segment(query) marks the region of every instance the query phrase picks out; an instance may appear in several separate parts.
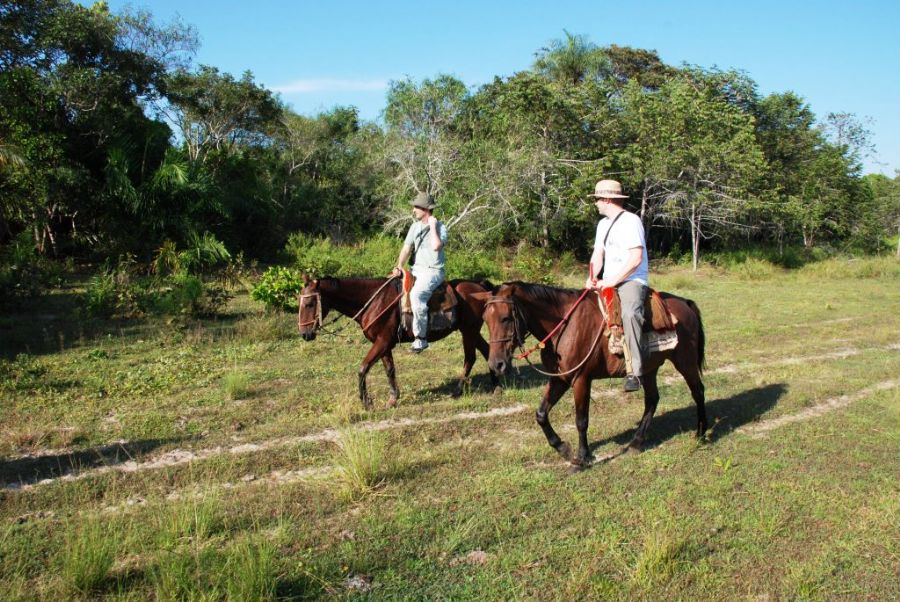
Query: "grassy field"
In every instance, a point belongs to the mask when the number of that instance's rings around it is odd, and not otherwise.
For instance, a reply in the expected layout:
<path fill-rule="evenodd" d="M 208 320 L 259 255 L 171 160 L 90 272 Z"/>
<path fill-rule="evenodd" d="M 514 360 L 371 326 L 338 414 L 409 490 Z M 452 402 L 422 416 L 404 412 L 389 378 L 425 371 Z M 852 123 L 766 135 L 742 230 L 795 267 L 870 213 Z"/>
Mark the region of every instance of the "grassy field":
<path fill-rule="evenodd" d="M 670 366 L 663 368 L 660 407 L 651 429 L 648 452 L 620 455 L 641 414 L 642 398 L 620 394 L 621 381 L 595 381 L 589 435 L 600 463 L 575 475 L 547 445 L 533 418 L 544 380 L 526 367 L 508 380 L 503 395 L 493 396 L 481 358 L 467 393 L 455 400 L 449 394 L 463 363 L 458 334 L 418 356 L 396 352 L 401 405 L 386 409 L 387 385 L 380 364 L 369 375 L 377 409 L 363 413 L 356 396 L 356 369 L 368 346 L 355 326 L 345 328 L 349 338 L 321 337 L 307 344 L 297 337 L 295 316 L 266 316 L 243 294 L 234 298 L 227 315 L 215 321 L 79 322 L 70 317 L 75 289 L 61 290 L 0 321 L 0 599 L 308 599 L 321 598 L 431 599 L 886 600 L 900 598 L 900 265 L 893 259 L 824 262 L 786 273 L 754 262 L 728 271 L 654 272 L 654 286 L 694 299 L 703 311 L 708 341 L 707 402 L 715 423 L 706 444 L 693 439 L 694 409 L 686 386 Z M 566 439 L 576 440 L 570 392 L 550 416 Z M 577 287 L 579 276 L 561 282 Z"/>

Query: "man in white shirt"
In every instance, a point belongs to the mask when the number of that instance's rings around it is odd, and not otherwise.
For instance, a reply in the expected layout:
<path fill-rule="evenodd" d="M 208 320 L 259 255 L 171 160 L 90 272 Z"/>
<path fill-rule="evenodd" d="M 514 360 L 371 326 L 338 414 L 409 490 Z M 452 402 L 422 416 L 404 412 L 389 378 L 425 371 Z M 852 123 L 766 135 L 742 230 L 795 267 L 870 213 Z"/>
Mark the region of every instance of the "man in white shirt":
<path fill-rule="evenodd" d="M 631 373 L 626 375 L 624 386 L 626 392 L 639 391 L 644 351 L 641 346 L 644 321 L 644 307 L 649 291 L 648 283 L 649 277 L 648 261 L 644 228 L 640 217 L 624 209 L 624 199 L 629 198 L 622 194 L 622 185 L 614 180 L 602 180 L 597 182 L 593 195 L 598 211 L 603 217 L 598 224 L 593 253 L 590 264 L 590 274 L 585 284 L 586 288 L 617 288 L 620 297 L 625 342 L 628 347 L 631 365 Z"/>
<path fill-rule="evenodd" d="M 410 299 L 413 312 L 413 332 L 415 339 L 410 348 L 413 353 L 419 353 L 427 348 L 428 302 L 433 292 L 445 279 L 445 257 L 444 248 L 448 238 L 447 227 L 431 214 L 435 206 L 433 197 L 425 192 L 419 192 L 412 202 L 414 221 L 408 232 L 392 274 L 399 275 L 402 271 L 402 267 L 414 252 L 415 256 L 411 270 L 416 280 L 410 292 Z"/>

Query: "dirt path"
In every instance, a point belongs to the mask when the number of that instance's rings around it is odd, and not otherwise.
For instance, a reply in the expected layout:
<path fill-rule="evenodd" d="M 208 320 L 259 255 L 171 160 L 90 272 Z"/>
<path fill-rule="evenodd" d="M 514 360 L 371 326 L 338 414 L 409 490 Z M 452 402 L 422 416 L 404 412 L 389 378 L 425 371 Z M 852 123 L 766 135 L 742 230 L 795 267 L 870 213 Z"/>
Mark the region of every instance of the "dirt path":
<path fill-rule="evenodd" d="M 61 481 L 74 481 L 110 472 L 131 473 L 183 465 L 188 463 L 226 454 L 239 455 L 293 446 L 308 442 L 336 441 L 340 431 L 331 428 L 314 433 L 293 437 L 283 437 L 255 443 L 248 443 L 232 446 L 218 446 L 195 450 L 175 449 L 142 461 L 132 460 L 109 464 L 52 478 L 0 484 L 0 490 L 27 490 L 33 487 Z M 770 431 L 783 425 L 810 419 L 843 407 L 874 392 L 897 387 L 895 381 L 889 380 L 860 391 L 831 399 L 791 415 L 770 419 L 739 428 L 735 432 L 743 432 L 756 437 L 764 436 Z M 418 426 L 487 419 L 521 413 L 532 406 L 518 404 L 513 406 L 497 408 L 484 412 L 464 412 L 445 417 L 429 418 L 405 418 L 359 423 L 352 428 L 362 430 L 381 431 Z M 801 357 L 784 358 L 760 363 L 727 365 L 711 370 L 710 374 L 727 374 L 778 365 L 792 365 L 825 360 L 844 359 L 870 350 L 844 349 L 836 351 Z M 618 390 L 592 390 L 594 396 L 619 396 Z M 604 463 L 617 458 L 622 454 L 618 451 L 596 459 L 595 463 Z M 900 344 L 896 343 L 880 348 L 884 350 L 900 350 Z M 668 376 L 665 381 L 677 382 L 681 380 L 681 376 Z M 51 454 L 45 453 L 26 457 L 37 459 Z"/>

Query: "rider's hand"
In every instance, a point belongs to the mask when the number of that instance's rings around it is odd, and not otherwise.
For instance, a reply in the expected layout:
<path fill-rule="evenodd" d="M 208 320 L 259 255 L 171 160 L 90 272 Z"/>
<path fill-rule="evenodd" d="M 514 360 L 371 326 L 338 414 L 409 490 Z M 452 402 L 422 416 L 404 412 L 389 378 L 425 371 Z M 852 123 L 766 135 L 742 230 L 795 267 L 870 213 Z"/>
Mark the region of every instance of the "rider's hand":
<path fill-rule="evenodd" d="M 597 287 L 597 280 L 592 278 L 588 277 L 585 282 L 584 288 L 589 289 L 593 289 Z"/>
<path fill-rule="evenodd" d="M 391 276 L 398 276 L 402 275 L 402 270 L 399 266 L 395 266 L 392 270 L 391 272 Z"/>
<path fill-rule="evenodd" d="M 437 224 L 437 220 L 435 216 L 432 215 L 428 217 L 427 224 L 430 226 L 434 226 Z"/>

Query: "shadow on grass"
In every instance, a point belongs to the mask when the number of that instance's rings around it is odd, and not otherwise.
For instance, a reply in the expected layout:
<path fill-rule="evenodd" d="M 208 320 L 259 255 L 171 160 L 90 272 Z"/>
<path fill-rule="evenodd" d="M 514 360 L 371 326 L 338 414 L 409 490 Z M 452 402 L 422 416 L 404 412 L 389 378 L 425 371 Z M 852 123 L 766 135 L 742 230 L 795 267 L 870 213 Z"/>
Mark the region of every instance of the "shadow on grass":
<path fill-rule="evenodd" d="M 504 390 L 542 388 L 546 383 L 548 378 L 526 367 L 520 371 L 505 375 L 499 379 L 499 384 Z M 486 366 L 482 365 L 483 370 L 470 376 L 469 382 L 464 390 L 471 393 L 480 393 L 489 394 L 494 391 L 494 385 Z M 422 391 L 432 395 L 442 395 L 451 396 L 455 394 L 459 381 L 458 376 L 447 379 L 439 385 Z M 477 372 L 480 364 L 476 364 L 472 371 Z"/>
<path fill-rule="evenodd" d="M 110 444 L 67 453 L 36 456 L 29 456 L 8 460 L 0 459 L 0 488 L 14 488 L 20 485 L 32 484 L 48 478 L 57 478 L 83 470 L 104 466 L 114 466 L 131 460 L 135 457 L 167 444 L 182 441 L 186 438 L 169 438 L 165 439 L 152 439 Z"/>
<path fill-rule="evenodd" d="M 714 442 L 742 426 L 756 420 L 773 408 L 786 393 L 788 388 L 786 384 L 778 383 L 748 390 L 727 398 L 706 401 L 707 418 L 711 426 L 707 432 L 707 437 L 710 442 Z M 645 450 L 655 447 L 685 431 L 693 432 L 697 426 L 696 406 L 692 405 L 655 415 L 648 431 L 648 439 L 643 446 Z M 591 452 L 610 442 L 625 445 L 631 441 L 636 431 L 636 427 L 627 429 L 616 435 L 590 444 Z M 643 409 L 642 402 L 636 409 L 638 422 Z"/>

